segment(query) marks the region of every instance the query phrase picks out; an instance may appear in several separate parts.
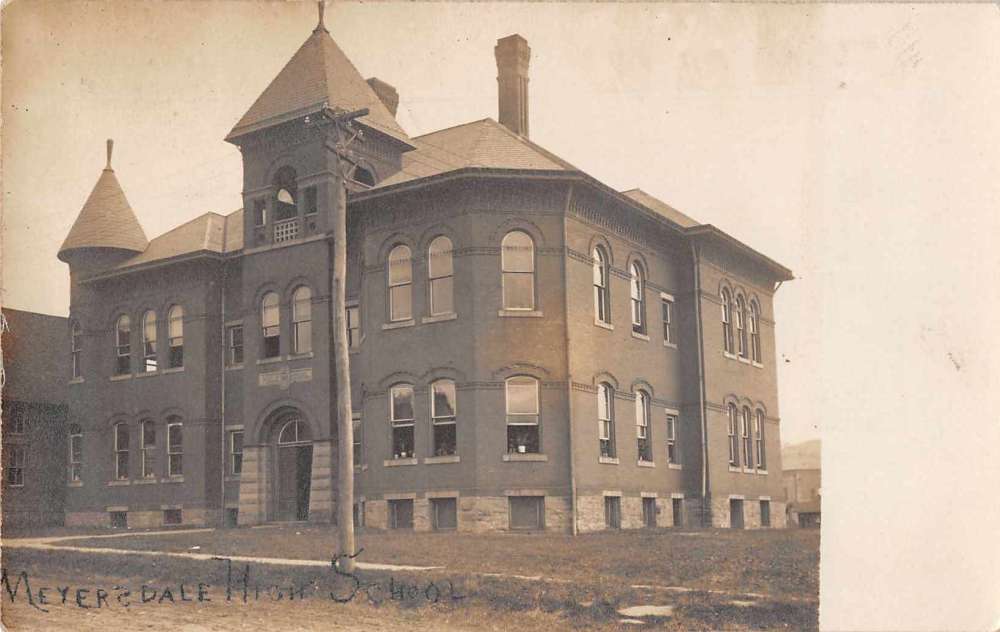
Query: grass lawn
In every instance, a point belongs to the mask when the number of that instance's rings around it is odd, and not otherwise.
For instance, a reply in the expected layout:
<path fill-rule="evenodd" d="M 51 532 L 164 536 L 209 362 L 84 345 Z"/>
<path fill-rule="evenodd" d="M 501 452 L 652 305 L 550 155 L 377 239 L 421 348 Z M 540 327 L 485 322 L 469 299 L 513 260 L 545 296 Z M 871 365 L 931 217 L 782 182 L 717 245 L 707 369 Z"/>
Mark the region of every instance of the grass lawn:
<path fill-rule="evenodd" d="M 369 562 L 440 566 L 453 573 L 486 572 L 568 579 L 581 584 L 643 584 L 686 587 L 703 590 L 761 593 L 776 597 L 818 600 L 819 531 L 786 529 L 745 531 L 719 530 L 678 531 L 667 530 L 608 532 L 573 536 L 548 533 L 480 535 L 449 533 L 378 532 L 360 533 L 358 543 L 364 550 L 359 559 Z M 241 528 L 198 533 L 74 540 L 67 545 L 184 552 L 197 545 L 200 553 L 327 560 L 336 552 L 336 533 L 333 529 L 298 525 L 256 529 Z"/>

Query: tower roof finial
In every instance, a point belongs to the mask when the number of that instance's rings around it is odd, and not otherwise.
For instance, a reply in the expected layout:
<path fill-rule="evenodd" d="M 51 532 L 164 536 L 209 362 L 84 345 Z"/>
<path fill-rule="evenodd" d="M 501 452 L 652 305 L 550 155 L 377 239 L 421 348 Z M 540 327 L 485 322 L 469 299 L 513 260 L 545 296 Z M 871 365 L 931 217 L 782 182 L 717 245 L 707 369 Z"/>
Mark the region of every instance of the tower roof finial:
<path fill-rule="evenodd" d="M 318 5 L 318 23 L 315 31 L 328 32 L 324 24 L 325 2 L 321 0 L 317 3 Z"/>
<path fill-rule="evenodd" d="M 111 164 L 114 143 L 113 139 L 107 139 L 106 144 L 107 149 L 106 150 L 107 154 L 107 158 L 106 169 L 112 169 Z"/>

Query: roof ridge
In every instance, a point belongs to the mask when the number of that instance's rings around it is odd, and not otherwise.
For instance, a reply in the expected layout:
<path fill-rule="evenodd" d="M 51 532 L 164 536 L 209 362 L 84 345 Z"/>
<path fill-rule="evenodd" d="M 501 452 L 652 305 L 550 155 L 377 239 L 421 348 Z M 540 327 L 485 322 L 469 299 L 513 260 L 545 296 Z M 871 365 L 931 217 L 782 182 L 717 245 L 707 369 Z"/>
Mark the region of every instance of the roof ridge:
<path fill-rule="evenodd" d="M 460 127 L 467 126 L 486 121 L 492 120 L 489 116 L 484 118 L 471 121 L 460 123 L 436 130 L 417 136 L 413 137 L 413 140 L 419 140 L 428 136 L 446 131 L 455 129 Z"/>

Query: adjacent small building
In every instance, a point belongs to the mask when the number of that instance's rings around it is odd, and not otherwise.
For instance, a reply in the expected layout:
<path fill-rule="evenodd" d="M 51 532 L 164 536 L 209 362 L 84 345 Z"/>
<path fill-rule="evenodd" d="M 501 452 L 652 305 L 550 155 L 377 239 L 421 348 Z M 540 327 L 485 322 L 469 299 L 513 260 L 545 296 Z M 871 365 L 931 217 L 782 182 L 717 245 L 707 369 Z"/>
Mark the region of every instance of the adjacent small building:
<path fill-rule="evenodd" d="M 789 524 L 800 527 L 819 528 L 821 523 L 821 452 L 819 439 L 798 444 L 783 446 L 782 451 L 783 465 L 782 476 L 785 492 Z"/>
<path fill-rule="evenodd" d="M 3 352 L 2 421 L 0 425 L 0 444 L 2 448 L 2 520 L 4 528 L 17 528 L 62 525 L 64 516 L 63 508 L 67 482 L 74 475 L 72 463 L 79 460 L 80 427 L 67 425 L 67 376 L 71 357 L 65 351 L 68 328 L 67 318 L 4 308 L 2 312 L 3 326 L 0 341 Z"/>
<path fill-rule="evenodd" d="M 335 519 L 338 443 L 331 301 L 334 206 L 343 182 L 348 190 L 347 312 L 353 406 L 356 517 L 369 528 L 476 531 L 536 529 L 570 532 L 659 526 L 784 527 L 772 296 L 791 271 L 711 225 L 702 224 L 639 189 L 617 192 L 528 138 L 529 44 L 516 34 L 496 44 L 500 120 L 485 118 L 412 138 L 394 118 L 400 95 L 385 80 L 364 79 L 321 22 L 225 138 L 240 149 L 243 162 L 243 208 L 226 214 L 207 213 L 149 241 L 108 162 L 59 252 L 71 275 L 70 318 L 65 332 L 70 422 L 83 429 L 79 462 L 66 463 L 67 524 L 126 526 L 257 524 L 275 521 L 330 523 Z M 343 171 L 320 125 L 327 110 L 362 110 L 349 171 Z"/>

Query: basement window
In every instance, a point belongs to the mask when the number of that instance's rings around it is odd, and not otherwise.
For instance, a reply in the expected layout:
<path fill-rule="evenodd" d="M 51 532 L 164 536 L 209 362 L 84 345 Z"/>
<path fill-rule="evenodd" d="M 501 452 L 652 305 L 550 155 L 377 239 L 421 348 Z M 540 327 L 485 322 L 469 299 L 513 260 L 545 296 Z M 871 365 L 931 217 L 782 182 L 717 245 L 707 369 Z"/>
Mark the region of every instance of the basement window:
<path fill-rule="evenodd" d="M 455 530 L 457 527 L 457 503 L 455 498 L 439 498 L 430 500 L 434 530 Z"/>
<path fill-rule="evenodd" d="M 127 511 L 113 511 L 109 512 L 110 524 L 111 528 L 116 529 L 128 529 L 127 516 Z"/>
<path fill-rule="evenodd" d="M 621 529 L 621 498 L 617 496 L 606 496 L 604 500 L 605 526 L 609 529 Z"/>
<path fill-rule="evenodd" d="M 178 525 L 182 524 L 182 509 L 168 509 L 163 511 L 163 525 Z"/>
<path fill-rule="evenodd" d="M 389 529 L 413 529 L 413 499 L 403 499 L 401 500 L 388 500 L 389 520 Z"/>

